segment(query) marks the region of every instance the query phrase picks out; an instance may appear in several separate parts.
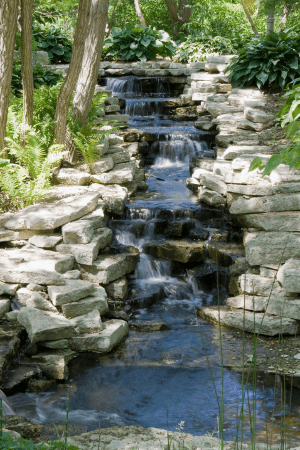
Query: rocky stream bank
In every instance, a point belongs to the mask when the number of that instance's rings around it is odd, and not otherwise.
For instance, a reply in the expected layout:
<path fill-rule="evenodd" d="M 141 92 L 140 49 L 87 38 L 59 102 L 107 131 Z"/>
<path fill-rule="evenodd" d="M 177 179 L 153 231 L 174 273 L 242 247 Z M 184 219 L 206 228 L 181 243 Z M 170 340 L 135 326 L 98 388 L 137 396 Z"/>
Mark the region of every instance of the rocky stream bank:
<path fill-rule="evenodd" d="M 256 89 L 233 89 L 223 71 L 231 57 L 212 57 L 206 61 L 187 65 L 162 61 L 128 64 L 100 63 L 98 91 L 107 93 L 104 105 L 99 107 L 99 124 L 114 119 L 123 128 L 97 145 L 100 158 L 94 165 L 92 172 L 72 154 L 67 155 L 53 181 L 55 185 L 43 202 L 20 211 L 0 215 L 0 246 L 1 378 L 3 392 L 10 394 L 20 391 L 37 392 L 53 387 L 54 380 L 69 380 L 69 365 L 76 367 L 76 356 L 90 352 L 100 356 L 108 353 L 106 362 L 114 359 L 110 351 L 115 348 L 115 361 L 128 353 L 134 360 L 137 347 L 145 360 L 137 361 L 137 365 L 199 368 L 205 359 L 193 346 L 187 340 L 185 357 L 179 343 L 184 346 L 182 334 L 174 338 L 173 329 L 181 330 L 182 324 L 161 314 L 162 320 L 153 311 L 145 314 L 145 308 L 157 305 L 157 309 L 186 308 L 189 299 L 191 312 L 181 311 L 184 321 L 194 326 L 205 321 L 219 322 L 232 328 L 223 328 L 225 369 L 251 370 L 253 355 L 253 336 L 246 333 L 245 340 L 241 339 L 241 328 L 251 333 L 259 326 L 261 335 L 257 351 L 257 367 L 265 374 L 287 374 L 295 385 L 300 372 L 298 337 L 300 320 L 298 292 L 299 212 L 300 173 L 281 166 L 268 177 L 262 179 L 258 171 L 247 172 L 251 161 L 255 156 L 266 157 L 279 149 L 271 138 L 275 129 L 274 114 L 267 111 L 268 96 Z M 132 426 L 103 429 L 104 448 L 160 448 L 167 436 L 164 430 L 144 429 Z M 215 448 L 219 444 L 212 438 L 200 438 L 186 434 L 185 440 L 194 448 Z M 100 438 L 96 430 L 73 440 L 81 449 Z M 190 197 L 181 190 L 187 176 L 182 167 L 190 162 L 191 177 L 185 182 L 192 193 Z M 218 336 L 213 327 L 206 338 L 219 348 Z M 217 283 L 221 300 L 226 302 L 219 313 L 216 307 Z M 161 351 L 155 342 L 163 340 L 161 331 L 165 333 L 167 347 Z M 183 127 L 171 132 L 166 130 L 172 122 Z M 278 333 L 290 335 L 290 339 L 276 340 Z M 153 341 L 154 354 L 145 346 Z M 128 346 L 124 339 L 131 328 Z M 154 115 L 153 125 L 147 122 Z M 239 227 L 243 230 L 243 244 Z M 195 320 L 195 307 L 199 318 Z M 199 426 L 209 428 L 205 422 Z"/>

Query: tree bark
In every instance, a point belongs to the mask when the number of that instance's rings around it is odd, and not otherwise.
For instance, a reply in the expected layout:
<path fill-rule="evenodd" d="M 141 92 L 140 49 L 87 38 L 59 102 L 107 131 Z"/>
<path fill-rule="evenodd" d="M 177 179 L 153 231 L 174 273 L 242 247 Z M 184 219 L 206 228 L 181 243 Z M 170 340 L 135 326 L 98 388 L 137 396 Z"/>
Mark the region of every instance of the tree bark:
<path fill-rule="evenodd" d="M 105 35 L 108 37 L 110 33 L 112 27 L 113 21 L 116 11 L 116 10 L 118 3 L 119 0 L 116 0 L 113 7 L 113 11 L 111 16 L 108 21 Z"/>
<path fill-rule="evenodd" d="M 87 24 L 88 34 L 85 45 L 83 58 L 77 83 L 72 106 L 72 114 L 74 118 L 80 121 L 82 125 L 85 125 L 87 121 L 96 85 L 101 57 L 106 25 L 108 14 L 108 10 L 109 0 L 92 0 L 91 13 L 88 25 Z"/>
<path fill-rule="evenodd" d="M 55 139 L 57 144 L 63 145 L 65 140 L 68 114 L 70 103 L 78 78 L 81 68 L 83 57 L 86 39 L 89 32 L 89 22 L 91 11 L 92 0 L 80 0 L 78 12 L 78 16 L 75 33 L 73 48 L 68 73 L 62 86 L 58 98 L 55 115 Z"/>
<path fill-rule="evenodd" d="M 190 16 L 191 18 L 192 9 L 187 5 L 188 1 L 189 0 L 179 0 L 178 6 L 176 0 L 165 0 L 166 5 L 170 14 L 173 26 L 173 34 L 175 37 L 179 30 L 179 27 L 184 24 L 188 23 Z"/>
<path fill-rule="evenodd" d="M 22 74 L 23 96 L 23 129 L 25 134 L 26 125 L 32 125 L 33 115 L 33 91 L 34 87 L 33 74 L 32 49 L 32 22 L 33 0 L 21 0 L 21 70 Z"/>
<path fill-rule="evenodd" d="M 288 18 L 290 14 L 294 8 L 295 7 L 295 3 L 291 3 L 293 4 L 285 4 L 283 10 L 280 20 L 280 23 L 285 24 L 286 24 Z"/>
<path fill-rule="evenodd" d="M 248 10 L 244 3 L 244 1 L 242 0 L 242 5 L 245 13 L 248 19 L 254 33 L 254 34 L 258 35 L 259 34 L 254 23 Z"/>
<path fill-rule="evenodd" d="M 134 0 L 134 3 L 137 15 L 139 19 L 140 23 L 143 27 L 147 28 L 147 25 L 141 9 L 139 0 Z"/>
<path fill-rule="evenodd" d="M 5 139 L 7 118 L 9 103 L 9 99 L 11 87 L 12 73 L 13 67 L 14 49 L 16 37 L 18 9 L 18 0 L 1 0 L 0 11 L 0 151 L 5 147 Z"/>

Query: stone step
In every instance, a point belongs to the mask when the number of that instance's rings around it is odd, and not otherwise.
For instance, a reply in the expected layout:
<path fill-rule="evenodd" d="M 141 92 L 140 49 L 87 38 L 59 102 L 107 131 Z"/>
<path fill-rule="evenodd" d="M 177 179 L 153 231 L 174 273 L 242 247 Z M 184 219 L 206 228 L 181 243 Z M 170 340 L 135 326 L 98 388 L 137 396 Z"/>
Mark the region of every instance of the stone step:
<path fill-rule="evenodd" d="M 245 154 L 249 155 L 251 154 L 253 158 L 257 156 L 259 154 L 271 154 L 272 152 L 271 148 L 268 146 L 263 146 L 241 145 L 233 145 L 228 147 L 225 151 L 222 156 L 223 159 L 228 160 L 232 160 L 241 156 Z"/>
<path fill-rule="evenodd" d="M 101 196 L 105 204 L 107 211 L 113 214 L 121 215 L 123 213 L 128 196 L 128 191 L 126 187 L 122 187 L 117 184 L 107 186 L 94 183 L 91 185 L 91 189 L 97 190 Z"/>
<path fill-rule="evenodd" d="M 278 281 L 282 284 L 284 291 L 290 293 L 300 293 L 300 259 L 291 258 L 283 265 L 282 265 L 278 271 L 277 277 Z"/>
<path fill-rule="evenodd" d="M 61 244 L 56 247 L 57 252 L 73 255 L 77 263 L 82 264 L 92 265 L 96 259 L 98 255 L 99 251 L 105 248 L 112 243 L 113 238 L 113 234 L 111 228 L 105 228 L 96 230 L 90 243 L 86 244 Z"/>
<path fill-rule="evenodd" d="M 80 269 L 83 279 L 90 281 L 97 284 L 107 284 L 135 270 L 137 263 L 139 259 L 139 254 L 129 253 L 121 253 L 123 254 L 110 255 L 106 255 L 100 256 L 94 261 L 93 265 L 80 265 Z"/>
<path fill-rule="evenodd" d="M 67 303 L 62 305 L 62 311 L 65 317 L 71 319 L 75 317 L 80 316 L 87 314 L 96 309 L 99 311 L 100 315 L 104 315 L 108 311 L 108 307 L 107 296 L 105 291 L 103 287 L 99 287 L 95 289 L 94 293 L 82 299 L 75 302 Z"/>
<path fill-rule="evenodd" d="M 81 336 L 75 337 L 69 340 L 69 344 L 72 350 L 80 352 L 84 352 L 88 351 L 98 353 L 106 353 L 111 351 L 128 333 L 129 329 L 128 325 L 126 321 L 116 319 L 112 319 L 107 321 L 103 323 L 103 329 L 100 333 L 94 334 L 88 334 Z"/>
<path fill-rule="evenodd" d="M 300 232 L 300 211 L 292 211 L 288 212 L 273 212 L 257 214 L 249 214 L 239 215 L 238 218 L 239 222 L 246 228 L 254 228 L 258 230 L 267 231 L 273 231 Z"/>
<path fill-rule="evenodd" d="M 298 257 L 300 252 L 300 233 L 284 232 L 258 232 L 256 233 L 249 233 L 250 240 L 245 243 L 246 258 L 250 265 L 255 266 L 260 265 L 264 266 L 269 264 L 273 265 L 284 264 L 289 259 Z"/>
<path fill-rule="evenodd" d="M 230 208 L 230 214 L 247 214 L 264 212 L 285 211 L 300 211 L 300 193 L 291 193 L 289 194 L 281 194 L 261 197 L 253 198 L 248 198 L 240 197 L 234 202 Z"/>
<path fill-rule="evenodd" d="M 42 341 L 64 339 L 68 339 L 76 335 L 74 327 L 70 321 L 57 313 L 42 311 L 34 308 L 24 307 L 19 311 L 18 318 L 18 322 L 23 326 L 24 326 L 30 338 L 31 344 Z"/>
<path fill-rule="evenodd" d="M 279 334 L 295 335 L 299 333 L 300 329 L 299 321 L 288 318 L 283 318 L 261 313 L 237 310 L 231 310 L 225 307 L 220 307 L 220 311 L 215 307 L 207 308 L 209 307 L 202 307 L 198 309 L 198 314 L 202 319 L 210 321 L 217 324 L 220 322 L 223 325 L 252 333 L 259 333 L 260 335 L 275 336 Z"/>
<path fill-rule="evenodd" d="M 67 223 L 80 218 L 85 215 L 94 210 L 97 206 L 99 194 L 95 192 L 91 192 L 80 196 L 65 198 L 57 202 L 53 203 L 38 204 L 32 205 L 15 213 L 13 217 L 6 222 L 4 227 L 13 230 L 21 230 L 25 229 L 38 230 L 52 230 Z"/>
<path fill-rule="evenodd" d="M 95 286 L 91 283 L 87 281 L 79 280 L 65 280 L 65 286 L 48 286 L 48 293 L 51 301 L 55 306 L 77 301 L 92 294 L 95 290 Z"/>
<path fill-rule="evenodd" d="M 85 172 L 71 168 L 63 168 L 59 170 L 59 172 L 54 176 L 54 180 L 55 184 L 85 186 L 89 184 L 91 178 L 89 172 L 88 174 L 88 170 Z"/>

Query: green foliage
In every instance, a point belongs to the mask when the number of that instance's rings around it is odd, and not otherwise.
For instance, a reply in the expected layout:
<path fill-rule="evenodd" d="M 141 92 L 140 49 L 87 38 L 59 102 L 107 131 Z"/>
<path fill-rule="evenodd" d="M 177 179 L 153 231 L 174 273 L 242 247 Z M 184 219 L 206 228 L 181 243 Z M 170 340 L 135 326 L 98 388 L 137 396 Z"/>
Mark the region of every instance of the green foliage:
<path fill-rule="evenodd" d="M 2 436 L 0 438 L 0 450 L 7 450 L 11 449 L 20 450 L 78 450 L 78 446 L 68 445 L 61 441 L 46 442 L 44 443 L 35 445 L 32 441 L 23 438 L 19 438 L 17 442 L 12 439 L 9 432 L 2 432 Z"/>
<path fill-rule="evenodd" d="M 35 88 L 37 88 L 44 85 L 51 86 L 55 85 L 62 79 L 62 75 L 54 69 L 49 69 L 46 67 L 38 64 L 33 67 L 33 72 L 34 84 Z M 20 60 L 14 60 L 13 68 L 12 81 L 12 86 L 11 88 L 14 93 L 20 94 L 22 87 L 21 64 Z"/>
<path fill-rule="evenodd" d="M 167 33 L 163 31 L 159 31 L 152 27 L 145 28 L 140 25 L 135 25 L 127 24 L 124 30 L 114 27 L 111 32 L 111 36 L 104 40 L 103 55 L 104 59 L 115 59 L 120 58 L 124 60 L 139 60 L 144 61 L 148 59 L 154 59 L 158 54 L 164 57 L 167 56 L 172 56 L 175 50 L 174 44 Z"/>
<path fill-rule="evenodd" d="M 196 36 L 189 36 L 182 42 L 177 46 L 173 59 L 176 61 L 185 61 L 189 62 L 200 61 L 206 59 L 206 54 L 217 54 L 219 55 L 235 53 L 236 49 L 230 40 L 230 39 L 219 36 L 212 36 L 206 35 L 203 33 Z"/>
<path fill-rule="evenodd" d="M 59 29 L 52 27 L 51 28 L 43 26 L 36 24 L 33 30 L 33 38 L 37 45 L 37 50 L 42 50 L 47 52 L 51 63 L 53 64 L 64 63 L 68 63 L 71 58 L 72 46 L 72 42 L 69 37 L 62 33 Z"/>
<path fill-rule="evenodd" d="M 291 145 L 281 150 L 279 154 L 272 155 L 264 166 L 260 158 L 255 158 L 252 162 L 249 170 L 251 171 L 257 168 L 263 171 L 262 176 L 268 175 L 273 170 L 281 164 L 285 164 L 289 165 L 290 169 L 294 168 L 299 170 L 300 166 L 300 78 L 298 78 L 288 87 L 287 91 L 282 98 L 287 100 L 280 110 L 277 116 L 281 123 L 282 127 L 286 126 L 285 132 L 287 138 L 291 139 Z"/>
<path fill-rule="evenodd" d="M 265 87 L 279 87 L 283 88 L 292 80 L 300 75 L 300 39 L 298 35 L 288 30 L 277 33 L 271 31 L 266 37 L 254 37 L 246 47 L 239 52 L 239 56 L 233 60 L 226 70 L 233 86 L 239 86 L 255 84 L 260 88 Z"/>
<path fill-rule="evenodd" d="M 193 4 L 192 15 L 189 22 L 186 26 L 187 34 L 191 36 L 198 36 L 203 34 L 205 36 L 218 36 L 224 38 L 229 39 L 235 49 L 243 47 L 250 38 L 253 32 L 248 20 L 245 15 L 243 8 L 240 2 L 224 0 L 203 0 L 200 2 L 195 0 L 191 2 Z"/>

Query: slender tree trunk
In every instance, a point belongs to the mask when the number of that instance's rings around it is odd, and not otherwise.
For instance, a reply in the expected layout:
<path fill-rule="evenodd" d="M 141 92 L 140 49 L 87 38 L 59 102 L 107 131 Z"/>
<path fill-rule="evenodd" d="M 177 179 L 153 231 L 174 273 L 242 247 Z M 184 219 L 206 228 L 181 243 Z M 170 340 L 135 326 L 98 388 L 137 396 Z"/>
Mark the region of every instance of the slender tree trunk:
<path fill-rule="evenodd" d="M 175 37 L 179 30 L 180 26 L 186 23 L 188 23 L 189 19 L 191 16 L 192 10 L 188 5 L 188 0 L 179 0 L 179 4 L 177 6 L 177 1 L 175 0 L 165 0 L 172 22 L 173 26 L 173 34 Z"/>
<path fill-rule="evenodd" d="M 274 30 L 275 18 L 275 6 L 271 6 L 268 13 L 267 24 L 267 28 L 266 30 L 267 34 Z"/>
<path fill-rule="evenodd" d="M 16 37 L 17 26 L 18 4 L 18 0 L 1 0 L 0 11 L 0 151 L 5 147 L 5 139 L 7 118 L 9 103 L 9 99 L 11 87 L 12 73 L 13 67 L 14 49 Z"/>
<path fill-rule="evenodd" d="M 85 45 L 83 58 L 81 66 L 72 107 L 72 115 L 81 122 L 82 125 L 85 125 L 87 121 L 96 85 L 101 58 L 103 44 L 108 14 L 108 8 L 109 0 L 92 0 L 91 15 L 87 26 L 88 30 L 88 34 Z"/>
<path fill-rule="evenodd" d="M 143 27 L 147 28 L 147 25 L 141 9 L 139 0 L 134 0 L 134 3 L 137 15 L 139 19 L 140 23 Z"/>
<path fill-rule="evenodd" d="M 294 8 L 295 7 L 295 3 L 291 3 L 293 4 L 285 4 L 283 10 L 280 20 L 280 23 L 285 24 L 286 24 L 288 18 L 290 14 Z"/>
<path fill-rule="evenodd" d="M 89 21 L 90 17 L 92 0 L 80 0 L 78 12 L 78 17 L 76 27 L 73 47 L 71 59 L 68 72 L 59 94 L 55 114 L 55 135 L 56 143 L 63 145 L 65 140 L 68 113 L 71 99 L 76 85 L 81 68 L 85 45 L 87 35 L 89 32 Z"/>
<path fill-rule="evenodd" d="M 33 115 L 33 91 L 34 87 L 33 74 L 32 49 L 32 22 L 33 0 L 21 0 L 21 68 L 22 74 L 23 96 L 23 129 L 25 134 L 26 125 L 32 125 Z"/>
<path fill-rule="evenodd" d="M 254 33 L 254 34 L 258 35 L 259 34 L 254 23 L 250 14 L 246 6 L 245 5 L 243 0 L 242 1 L 242 5 L 245 13 L 248 19 Z"/>
<path fill-rule="evenodd" d="M 113 7 L 113 11 L 111 16 L 108 21 L 107 26 L 106 33 L 105 33 L 107 38 L 107 36 L 109 36 L 112 26 L 114 17 L 116 12 L 116 8 L 118 4 L 118 1 L 120 0 L 116 0 Z"/>

